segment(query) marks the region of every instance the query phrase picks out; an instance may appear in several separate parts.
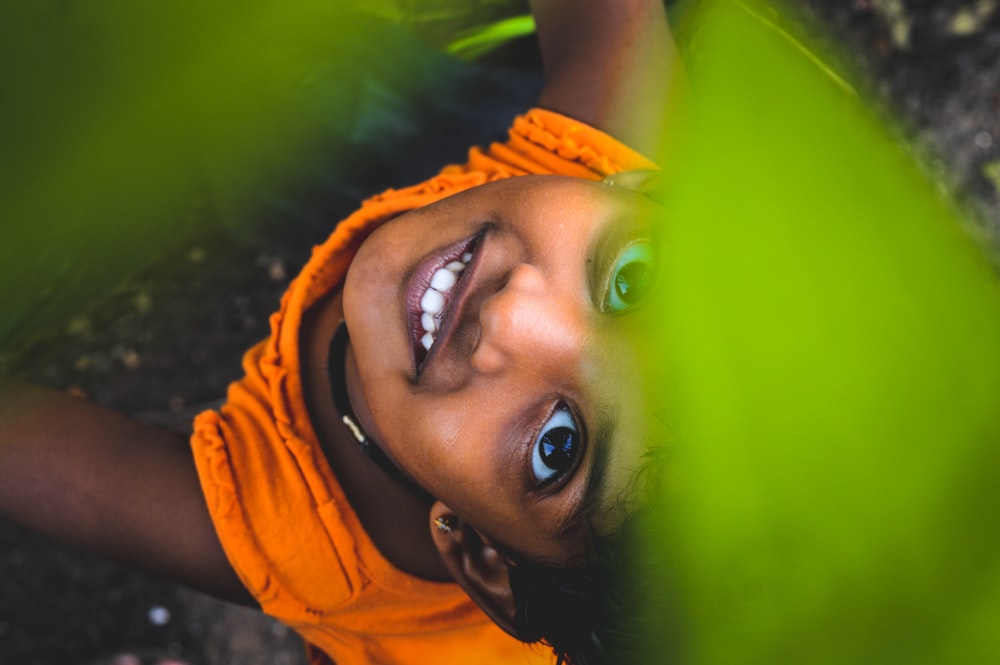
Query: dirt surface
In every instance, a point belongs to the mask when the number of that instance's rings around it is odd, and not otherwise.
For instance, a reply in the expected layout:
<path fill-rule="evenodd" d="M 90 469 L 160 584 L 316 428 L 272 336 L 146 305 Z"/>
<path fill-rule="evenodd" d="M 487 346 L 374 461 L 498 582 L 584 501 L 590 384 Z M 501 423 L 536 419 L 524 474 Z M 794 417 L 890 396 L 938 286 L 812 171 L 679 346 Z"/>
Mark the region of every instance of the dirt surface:
<path fill-rule="evenodd" d="M 184 428 L 194 410 L 223 396 L 227 384 L 238 376 L 243 350 L 266 334 L 268 317 L 293 274 L 322 235 L 315 225 L 303 224 L 288 233 L 289 216 L 263 220 L 254 234 L 237 236 L 215 218 L 209 202 L 192 202 L 192 213 L 203 219 L 197 231 L 160 250 L 147 269 L 127 280 L 105 298 L 54 329 L 19 337 L 0 353 L 0 371 L 85 395 L 103 404 L 173 427 Z M 0 523 L 0 665 L 53 665 L 67 663 L 134 665 L 172 659 L 195 665 L 252 664 L 294 665 L 305 662 L 298 639 L 285 628 L 248 609 L 238 608 L 61 547 L 7 523 Z M 869 86 L 886 113 L 898 113 L 902 120 L 900 133 L 913 138 L 915 149 L 973 213 L 975 232 L 995 248 L 1000 245 L 1000 206 L 996 205 L 1000 171 L 1000 18 L 996 0 L 961 2 L 954 0 L 810 0 L 809 9 L 846 47 L 843 64 L 867 75 Z M 321 201 L 326 219 L 335 219 L 349 210 L 349 200 Z M 419 165 L 410 173 L 393 173 L 375 186 L 424 175 L 427 165 Z M 307 208 L 323 198 L 314 193 L 304 195 L 299 208 Z"/>
<path fill-rule="evenodd" d="M 970 231 L 980 237 L 995 258 L 1000 245 L 1000 88 L 1000 11 L 996 0 L 850 0 L 845 2 L 811 0 L 804 3 L 840 45 L 847 71 L 859 72 L 860 86 L 898 128 L 900 136 L 910 142 L 917 157 L 951 192 L 956 200 L 969 209 Z"/>

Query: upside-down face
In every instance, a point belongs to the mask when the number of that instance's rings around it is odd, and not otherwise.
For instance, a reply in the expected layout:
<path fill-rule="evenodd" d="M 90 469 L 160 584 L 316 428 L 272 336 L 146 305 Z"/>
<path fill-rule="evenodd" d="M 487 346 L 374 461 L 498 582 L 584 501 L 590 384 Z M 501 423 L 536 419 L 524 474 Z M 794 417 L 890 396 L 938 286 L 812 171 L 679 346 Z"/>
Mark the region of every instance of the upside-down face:
<path fill-rule="evenodd" d="M 640 193 L 600 183 L 560 176 L 524 176 L 483 185 L 390 220 L 368 237 L 351 265 L 344 287 L 344 309 L 359 381 L 352 389 L 355 409 L 364 426 L 395 463 L 466 522 L 521 554 L 540 559 L 563 560 L 578 554 L 590 528 L 612 530 L 648 440 L 637 342 L 647 333 L 652 308 L 641 306 L 655 283 L 653 229 L 659 208 Z"/>

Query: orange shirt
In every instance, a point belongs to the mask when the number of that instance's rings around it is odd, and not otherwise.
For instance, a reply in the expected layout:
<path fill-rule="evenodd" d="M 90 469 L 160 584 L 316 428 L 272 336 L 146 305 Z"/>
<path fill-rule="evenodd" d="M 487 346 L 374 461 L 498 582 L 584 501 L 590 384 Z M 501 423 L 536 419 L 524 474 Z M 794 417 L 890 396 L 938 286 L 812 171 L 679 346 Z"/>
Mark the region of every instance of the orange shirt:
<path fill-rule="evenodd" d="M 309 643 L 315 662 L 323 662 L 323 651 L 339 665 L 371 664 L 416 665 L 552 663 L 550 649 L 522 644 L 494 625 L 456 584 L 425 581 L 397 569 L 378 552 L 346 499 L 309 420 L 300 379 L 298 336 L 303 313 L 317 300 L 341 286 L 350 261 L 368 233 L 386 219 L 489 181 L 526 174 L 558 174 L 598 179 L 621 170 L 655 167 L 651 162 L 600 131 L 556 113 L 535 109 L 515 119 L 507 142 L 470 150 L 467 164 L 446 166 L 438 175 L 416 186 L 385 192 L 363 203 L 361 208 L 339 224 L 328 240 L 314 249 L 311 259 L 283 296 L 279 311 L 271 316 L 271 335 L 244 356 L 245 377 L 230 386 L 225 406 L 197 417 L 192 442 L 196 465 L 214 524 L 231 564 L 264 611 L 292 627 Z"/>

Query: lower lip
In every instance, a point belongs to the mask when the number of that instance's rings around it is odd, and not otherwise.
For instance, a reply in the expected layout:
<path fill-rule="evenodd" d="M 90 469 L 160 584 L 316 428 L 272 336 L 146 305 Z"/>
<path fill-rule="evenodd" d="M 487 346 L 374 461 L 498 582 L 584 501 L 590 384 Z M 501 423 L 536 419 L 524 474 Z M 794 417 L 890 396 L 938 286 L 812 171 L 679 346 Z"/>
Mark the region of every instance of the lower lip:
<path fill-rule="evenodd" d="M 421 325 L 421 316 L 420 299 L 429 286 L 434 272 L 453 261 L 460 260 L 465 253 L 472 252 L 475 256 L 475 251 L 481 238 L 481 232 L 476 235 L 454 244 L 430 255 L 420 263 L 414 271 L 405 292 L 406 308 L 415 376 L 419 378 L 429 356 L 434 355 L 439 346 L 449 320 L 453 300 L 458 293 L 475 258 L 470 261 L 449 293 L 440 327 L 438 328 L 436 341 L 429 352 L 424 348 L 420 341 L 425 332 Z"/>

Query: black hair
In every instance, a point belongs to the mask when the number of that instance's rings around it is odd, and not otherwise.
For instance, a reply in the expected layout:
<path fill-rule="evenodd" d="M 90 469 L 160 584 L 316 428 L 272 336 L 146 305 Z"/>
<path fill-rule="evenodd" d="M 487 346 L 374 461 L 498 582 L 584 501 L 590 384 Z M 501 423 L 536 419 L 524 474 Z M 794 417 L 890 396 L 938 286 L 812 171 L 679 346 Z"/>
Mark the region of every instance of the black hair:
<path fill-rule="evenodd" d="M 509 558 L 508 573 L 515 606 L 514 629 L 524 642 L 540 642 L 552 648 L 560 665 L 594 665 L 641 662 L 641 653 L 652 641 L 660 644 L 662 635 L 652 635 L 671 629 L 658 624 L 658 619 L 667 615 L 672 602 L 649 584 L 666 561 L 660 556 L 650 556 L 648 534 L 662 487 L 664 464 L 662 450 L 647 450 L 646 459 L 633 483 L 644 485 L 639 491 L 644 500 L 626 512 L 627 516 L 616 532 L 607 536 L 597 536 L 591 528 L 587 551 L 578 559 L 560 563 L 530 561 L 517 556 Z M 652 617 L 648 611 L 654 603 L 657 609 Z"/>
<path fill-rule="evenodd" d="M 634 527 L 638 520 L 631 518 L 614 536 L 597 539 L 582 561 L 560 566 L 521 561 L 510 564 L 508 570 L 515 606 L 514 627 L 521 639 L 527 642 L 541 642 L 551 647 L 557 656 L 557 663 L 569 665 L 602 665 L 609 662 L 637 662 L 635 654 L 640 646 L 639 636 L 632 629 L 638 620 L 641 606 L 634 581 L 637 562 Z"/>
<path fill-rule="evenodd" d="M 519 562 L 509 566 L 509 577 L 515 605 L 514 627 L 521 639 L 527 642 L 542 642 L 552 647 L 558 658 L 557 662 L 573 665 L 597 665 L 604 662 L 605 645 L 604 632 L 607 610 L 605 603 L 607 570 L 605 565 L 592 561 L 580 564 L 559 567 L 529 562 Z"/>

